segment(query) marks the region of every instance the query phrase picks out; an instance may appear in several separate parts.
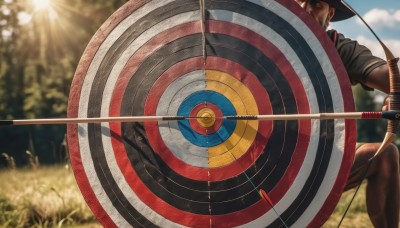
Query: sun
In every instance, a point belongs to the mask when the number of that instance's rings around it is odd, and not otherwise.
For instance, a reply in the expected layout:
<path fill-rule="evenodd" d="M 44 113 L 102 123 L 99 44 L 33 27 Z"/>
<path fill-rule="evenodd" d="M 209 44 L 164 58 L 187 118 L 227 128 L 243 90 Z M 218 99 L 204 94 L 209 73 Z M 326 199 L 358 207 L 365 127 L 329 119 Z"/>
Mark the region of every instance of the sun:
<path fill-rule="evenodd" d="M 32 0 L 35 8 L 35 10 L 39 11 L 40 10 L 44 10 L 50 8 L 51 2 L 51 0 Z"/>

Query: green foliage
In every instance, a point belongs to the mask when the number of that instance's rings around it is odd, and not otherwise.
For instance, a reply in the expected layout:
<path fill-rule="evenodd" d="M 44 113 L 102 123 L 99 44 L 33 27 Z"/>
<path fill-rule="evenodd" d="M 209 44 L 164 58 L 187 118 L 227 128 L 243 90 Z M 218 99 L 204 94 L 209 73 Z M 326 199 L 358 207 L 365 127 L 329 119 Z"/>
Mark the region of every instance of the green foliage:
<path fill-rule="evenodd" d="M 42 118 L 57 118 L 66 117 L 70 85 L 76 68 L 82 54 L 88 42 L 103 22 L 126 1 L 118 0 L 105 1 L 95 0 L 86 1 L 82 0 L 51 0 L 52 4 L 50 9 L 37 11 L 30 0 L 0 0 L 0 119 L 9 119 Z M 42 163 L 53 163 L 60 160 L 60 153 L 64 152 L 61 146 L 65 133 L 65 126 L 50 126 L 0 127 L 0 152 L 4 152 L 14 157 L 19 165 L 26 164 L 25 151 L 29 150 L 37 154 Z M 21 21 L 21 17 L 26 19 Z"/>

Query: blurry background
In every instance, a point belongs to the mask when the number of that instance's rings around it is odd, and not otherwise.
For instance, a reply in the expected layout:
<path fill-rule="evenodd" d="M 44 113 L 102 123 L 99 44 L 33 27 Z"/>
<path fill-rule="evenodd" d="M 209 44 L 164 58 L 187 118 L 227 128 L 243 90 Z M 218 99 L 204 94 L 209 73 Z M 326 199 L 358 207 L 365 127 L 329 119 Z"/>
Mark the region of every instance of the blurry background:
<path fill-rule="evenodd" d="M 88 42 L 103 22 L 126 1 L 118 0 L 0 0 L 0 119 L 53 118 L 65 117 L 71 81 L 80 58 Z M 89 223 L 89 226 L 98 226 L 83 200 L 69 167 L 67 148 L 65 139 L 66 129 L 65 125 L 34 125 L 26 126 L 0 127 L 0 227 L 21 227 L 32 226 L 39 227 L 72 226 Z M 358 10 L 393 51 L 395 55 L 400 56 L 400 1 L 396 0 L 368 1 L 348 0 L 350 4 Z M 370 48 L 375 54 L 384 58 L 382 50 L 370 33 L 355 17 L 344 22 L 333 23 L 331 27 L 351 38 L 356 39 Z M 381 141 L 386 127 L 385 121 L 358 121 L 358 141 Z M 383 95 L 377 92 L 366 92 L 358 87 L 354 87 L 354 92 L 357 96 L 356 102 L 358 111 L 380 110 Z M 360 217 L 366 227 L 370 227 L 365 210 L 363 194 L 359 192 L 356 207 L 350 213 L 353 222 Z M 333 226 L 337 225 L 339 214 L 331 219 Z M 344 203 L 340 203 L 337 212 L 343 211 Z"/>

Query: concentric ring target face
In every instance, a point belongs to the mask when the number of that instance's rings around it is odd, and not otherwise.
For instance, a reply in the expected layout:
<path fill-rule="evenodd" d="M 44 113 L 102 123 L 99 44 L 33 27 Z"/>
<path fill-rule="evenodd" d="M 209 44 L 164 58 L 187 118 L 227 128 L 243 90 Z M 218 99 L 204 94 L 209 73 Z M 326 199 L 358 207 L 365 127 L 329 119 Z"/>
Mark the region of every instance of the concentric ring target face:
<path fill-rule="evenodd" d="M 355 145 L 355 122 L 348 120 L 322 120 L 276 121 L 230 120 L 219 118 L 224 116 L 338 112 L 354 111 L 353 101 L 342 97 L 352 96 L 346 73 L 330 40 L 315 21 L 291 0 L 221 0 L 205 1 L 204 9 L 198 0 L 168 0 L 158 1 L 132 0 L 116 12 L 97 32 L 84 53 L 72 83 L 68 113 L 68 117 L 147 116 L 188 116 L 201 118 L 184 120 L 137 123 L 112 123 L 68 125 L 68 136 L 71 161 L 78 184 L 85 199 L 100 222 L 106 227 L 234 227 L 238 226 L 259 227 L 278 227 L 283 225 L 299 227 L 319 226 L 326 221 L 338 201 L 351 167 Z M 261 189 L 265 191 L 272 202 L 273 208 L 258 194 Z M 203 25 L 202 18 L 203 12 L 206 17 Z"/>

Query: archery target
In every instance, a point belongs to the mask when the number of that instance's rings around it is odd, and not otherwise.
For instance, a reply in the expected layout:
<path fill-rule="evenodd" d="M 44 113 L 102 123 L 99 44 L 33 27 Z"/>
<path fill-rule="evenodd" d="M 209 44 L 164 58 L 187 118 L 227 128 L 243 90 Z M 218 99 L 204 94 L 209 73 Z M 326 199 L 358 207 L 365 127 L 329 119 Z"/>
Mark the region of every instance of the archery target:
<path fill-rule="evenodd" d="M 67 117 L 148 116 L 194 116 L 203 118 L 161 122 L 82 124 L 68 126 L 68 140 L 72 166 L 82 194 L 95 215 L 105 227 L 237 227 L 319 226 L 327 220 L 339 199 L 351 167 L 355 145 L 355 122 L 350 120 L 318 120 L 280 121 L 230 120 L 219 118 L 225 116 L 337 112 L 354 111 L 353 101 L 343 97 L 352 96 L 346 73 L 331 42 L 311 17 L 290 0 L 265 1 L 259 0 L 205 0 L 204 8 L 198 0 L 174 0 L 154 1 L 137 0 L 129 2 L 111 16 L 91 40 L 80 62 L 72 84 Z M 265 191 L 273 206 L 261 198 L 259 190 Z"/>

